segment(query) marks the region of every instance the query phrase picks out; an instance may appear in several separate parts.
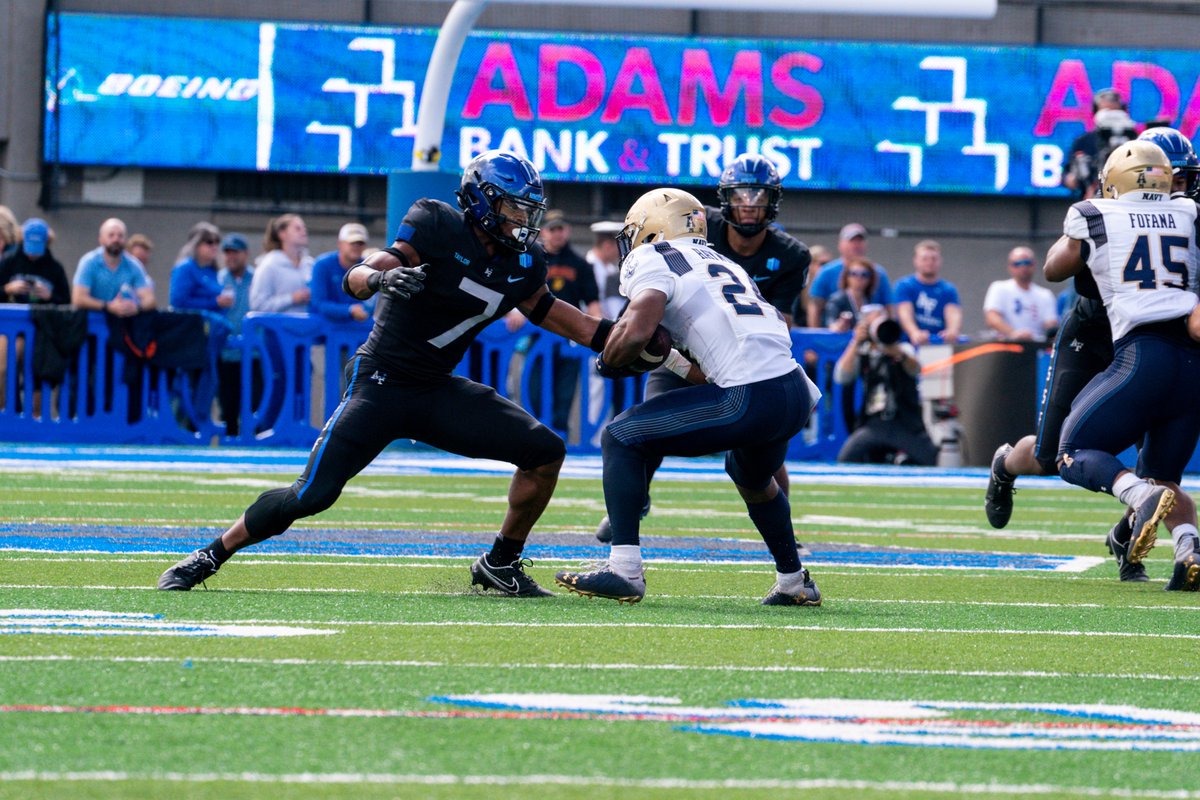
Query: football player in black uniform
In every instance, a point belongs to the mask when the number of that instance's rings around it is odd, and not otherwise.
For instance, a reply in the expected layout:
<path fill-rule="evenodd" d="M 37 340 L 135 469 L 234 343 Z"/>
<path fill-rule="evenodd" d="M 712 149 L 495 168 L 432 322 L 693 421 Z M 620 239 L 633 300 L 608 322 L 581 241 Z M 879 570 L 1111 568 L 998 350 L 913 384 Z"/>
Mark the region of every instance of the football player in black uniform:
<path fill-rule="evenodd" d="M 601 351 L 611 325 L 555 298 L 546 287 L 546 260 L 536 241 L 546 207 L 540 175 L 525 159 L 493 150 L 476 157 L 465 169 L 458 198 L 461 211 L 433 198 L 418 200 L 406 214 L 393 244 L 347 271 L 342 288 L 360 300 L 379 293 L 372 332 L 346 368 L 347 390 L 316 441 L 302 475 L 289 487 L 265 491 L 224 534 L 161 574 L 159 589 L 187 590 L 210 577 L 235 551 L 285 532 L 294 521 L 323 511 L 334 503 L 348 480 L 360 472 L 394 439 L 413 439 L 465 456 L 506 461 L 517 466 L 509 489 L 507 514 L 491 549 L 471 565 L 472 583 L 516 597 L 551 595 L 525 574 L 521 554 L 525 540 L 551 498 L 565 454 L 564 441 L 514 403 L 501 397 L 491 388 L 451 374 L 475 338 L 486 326 L 516 307 L 542 328 Z"/>
<path fill-rule="evenodd" d="M 772 224 L 777 217 L 782 196 L 782 181 L 775 167 L 769 159 L 759 155 L 742 154 L 730 163 L 722 173 L 718 186 L 720 209 L 705 207 L 709 242 L 715 251 L 740 265 L 754 281 L 758 291 L 768 302 L 782 313 L 790 328 L 792 324 L 791 310 L 796 299 L 806 284 L 811 257 L 806 245 Z M 659 368 L 649 374 L 644 395 L 646 400 L 668 391 L 689 386 L 687 382 L 668 370 Z M 611 527 L 607 515 L 598 526 L 596 537 L 602 542 L 612 541 Z M 775 478 L 784 493 L 788 493 L 789 481 L 786 467 L 781 466 Z M 800 545 L 802 556 L 811 554 Z M 643 516 L 650 511 L 648 500 Z"/>
<path fill-rule="evenodd" d="M 1056 475 L 1060 433 L 1074 400 L 1088 383 L 1112 363 L 1113 351 L 1111 327 L 1097 286 L 1089 270 L 1082 270 L 1074 278 L 1078 299 L 1066 315 L 1058 333 L 1044 389 L 1036 434 L 1024 437 L 1015 445 L 1003 444 L 995 452 L 985 498 L 985 514 L 994 528 L 1004 528 L 1012 515 L 1015 478 L 1022 475 Z M 1151 141 L 1164 150 L 1171 162 L 1174 174 L 1172 194 L 1196 197 L 1200 188 L 1200 162 L 1190 141 L 1177 130 L 1159 127 L 1146 130 L 1137 138 Z M 1131 534 L 1129 516 L 1125 514 L 1110 531 L 1106 542 L 1118 565 L 1120 581 L 1144 582 L 1148 580 L 1143 564 L 1128 561 L 1126 555 Z"/>

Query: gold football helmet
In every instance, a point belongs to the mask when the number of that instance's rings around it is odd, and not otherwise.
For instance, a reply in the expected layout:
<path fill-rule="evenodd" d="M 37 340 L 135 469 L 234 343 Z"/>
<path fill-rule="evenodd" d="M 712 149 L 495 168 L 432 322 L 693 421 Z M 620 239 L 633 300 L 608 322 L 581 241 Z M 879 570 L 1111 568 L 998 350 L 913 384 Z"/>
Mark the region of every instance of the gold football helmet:
<path fill-rule="evenodd" d="M 1099 176 L 1101 193 L 1104 198 L 1114 199 L 1139 192 L 1156 192 L 1169 195 L 1172 187 L 1173 171 L 1169 158 L 1163 150 L 1152 142 L 1144 140 L 1133 140 L 1119 146 L 1109 156 Z"/>
<path fill-rule="evenodd" d="M 707 238 L 707 226 L 704 208 L 700 201 L 688 192 L 671 188 L 659 188 L 646 193 L 633 204 L 626 216 L 624 229 L 616 236 L 621 261 L 634 249 L 644 243 L 664 241 L 685 236 L 690 236 L 702 239 Z"/>

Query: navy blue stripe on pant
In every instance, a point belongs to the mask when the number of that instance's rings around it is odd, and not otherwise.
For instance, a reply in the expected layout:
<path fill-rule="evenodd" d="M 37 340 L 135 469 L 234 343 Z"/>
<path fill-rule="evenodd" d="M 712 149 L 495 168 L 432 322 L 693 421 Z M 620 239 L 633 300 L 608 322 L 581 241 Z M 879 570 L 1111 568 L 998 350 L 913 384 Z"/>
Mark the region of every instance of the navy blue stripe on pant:
<path fill-rule="evenodd" d="M 1078 396 L 1064 425 L 1059 453 L 1077 459 L 1080 452 L 1097 451 L 1113 458 L 1104 471 L 1124 469 L 1114 457 L 1145 437 L 1141 456 L 1142 476 L 1159 480 L 1178 482 L 1200 436 L 1200 403 L 1195 402 L 1200 390 L 1200 349 L 1189 343 L 1153 334 L 1139 334 L 1136 330 L 1117 343 L 1113 363 L 1090 382 Z M 1063 472 L 1069 482 L 1097 489 Z"/>
<path fill-rule="evenodd" d="M 651 468 L 665 456 L 697 456 L 729 451 L 725 467 L 737 484 L 752 489 L 764 489 L 783 462 L 790 439 L 805 426 L 814 403 L 800 370 L 762 382 L 727 388 L 711 385 L 699 385 L 664 393 L 622 413 L 607 426 L 602 437 L 605 502 L 614 534 L 613 545 L 637 544 L 640 513 L 645 504 Z"/>

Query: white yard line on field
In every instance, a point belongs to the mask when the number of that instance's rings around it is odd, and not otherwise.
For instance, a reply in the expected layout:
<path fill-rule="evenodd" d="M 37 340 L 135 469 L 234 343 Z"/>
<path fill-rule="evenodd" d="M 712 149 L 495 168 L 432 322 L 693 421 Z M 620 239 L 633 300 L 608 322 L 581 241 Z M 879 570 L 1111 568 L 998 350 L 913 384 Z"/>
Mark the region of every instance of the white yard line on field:
<path fill-rule="evenodd" d="M 226 657 L 192 657 L 185 659 L 193 663 L 312 667 L 447 669 L 582 671 L 721 672 L 788 673 L 989 678 L 1035 678 L 1055 680 L 1117 680 L 1178 681 L 1177 674 L 1060 672 L 1037 670 L 971 670 L 809 666 L 803 665 L 750 665 L 708 664 L 695 665 L 660 663 L 547 663 L 515 662 L 487 663 L 411 660 L 389 660 Z M 0 656 L 0 663 L 87 662 L 179 665 L 184 660 L 178 657 L 136 656 L 25 655 L 21 656 Z"/>
<path fill-rule="evenodd" d="M 501 786 L 593 786 L 638 789 L 674 789 L 699 791 L 746 790 L 810 790 L 833 789 L 886 792 L 920 792 L 955 795 L 1021 794 L 1026 795 L 1072 795 L 1107 798 L 1177 798 L 1184 800 L 1200 796 L 1187 790 L 1165 791 L 1043 784 L 962 783 L 951 781 L 876 781 L 829 779 L 728 779 L 712 780 L 677 778 L 618 778 L 577 775 L 433 775 L 378 773 L 315 773 L 277 774 L 246 772 L 230 773 L 130 772 L 107 771 L 85 772 L 9 771 L 0 773 L 0 781 L 120 782 L 139 781 L 190 783 L 209 783 L 216 782 L 320 785 L 341 784 Z"/>

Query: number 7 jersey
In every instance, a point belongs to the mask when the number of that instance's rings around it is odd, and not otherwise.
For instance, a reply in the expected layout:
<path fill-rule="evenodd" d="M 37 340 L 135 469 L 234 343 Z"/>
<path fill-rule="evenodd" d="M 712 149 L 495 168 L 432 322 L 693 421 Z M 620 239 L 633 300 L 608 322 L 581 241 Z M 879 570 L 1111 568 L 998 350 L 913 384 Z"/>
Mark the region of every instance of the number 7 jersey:
<path fill-rule="evenodd" d="M 712 250 L 704 239 L 681 238 L 663 242 L 642 244 L 629 254 L 622 265 L 620 293 L 631 299 L 651 288 L 666 294 L 667 304 L 662 323 L 680 349 L 686 350 L 712 383 L 726 388 L 765 380 L 792 372 L 798 366 L 791 354 L 791 336 L 781 314 L 761 297 L 754 283 L 740 266 Z M 814 387 L 809 387 L 815 398 L 820 396 Z"/>
<path fill-rule="evenodd" d="M 1144 193 L 1141 199 L 1095 199 L 1076 203 L 1069 209 L 1064 224 L 1064 235 L 1088 244 L 1086 263 L 1094 276 L 1111 323 L 1114 343 L 1139 326 L 1187 316 L 1197 302 L 1197 204 L 1188 198 L 1171 199 L 1159 194 Z"/>

